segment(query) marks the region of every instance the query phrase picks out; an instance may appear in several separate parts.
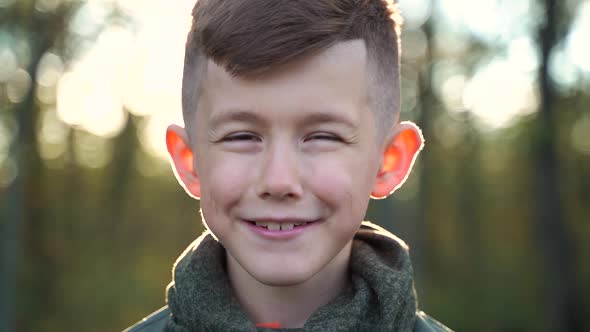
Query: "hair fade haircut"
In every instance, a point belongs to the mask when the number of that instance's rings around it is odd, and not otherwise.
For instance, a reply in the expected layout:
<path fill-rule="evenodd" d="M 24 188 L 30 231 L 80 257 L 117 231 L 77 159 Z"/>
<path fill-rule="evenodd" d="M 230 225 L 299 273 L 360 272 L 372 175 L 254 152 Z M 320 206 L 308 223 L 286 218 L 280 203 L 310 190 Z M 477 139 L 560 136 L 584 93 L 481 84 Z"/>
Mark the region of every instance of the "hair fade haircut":
<path fill-rule="evenodd" d="M 283 65 L 324 50 L 339 42 L 357 39 L 363 39 L 367 52 L 368 95 L 371 109 L 375 112 L 377 132 L 382 134 L 388 131 L 397 120 L 400 107 L 400 83 L 399 74 L 401 17 L 395 3 L 390 0 L 198 0 L 192 12 L 192 25 L 186 42 L 182 90 L 182 104 L 185 127 L 189 127 L 196 111 L 202 83 L 205 80 L 208 58 L 232 75 L 245 78 L 257 77 L 278 69 Z"/>

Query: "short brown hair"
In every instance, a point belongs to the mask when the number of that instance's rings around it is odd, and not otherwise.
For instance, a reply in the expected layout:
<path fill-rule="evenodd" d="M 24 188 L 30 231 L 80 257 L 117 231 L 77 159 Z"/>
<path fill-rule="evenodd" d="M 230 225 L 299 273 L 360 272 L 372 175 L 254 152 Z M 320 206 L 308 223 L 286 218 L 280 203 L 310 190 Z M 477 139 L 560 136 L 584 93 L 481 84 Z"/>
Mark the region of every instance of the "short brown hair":
<path fill-rule="evenodd" d="M 208 58 L 223 67 L 232 75 L 248 78 L 262 75 L 283 65 L 314 53 L 322 51 L 339 42 L 356 39 L 364 40 L 368 57 L 369 105 L 376 115 L 378 132 L 384 133 L 397 121 L 400 105 L 399 61 L 400 45 L 399 41 L 401 20 L 397 7 L 391 0 L 198 0 L 193 10 L 193 20 L 186 44 L 182 91 L 182 103 L 185 126 L 189 126 L 189 120 L 196 110 L 201 90 L 200 86 L 205 77 Z"/>

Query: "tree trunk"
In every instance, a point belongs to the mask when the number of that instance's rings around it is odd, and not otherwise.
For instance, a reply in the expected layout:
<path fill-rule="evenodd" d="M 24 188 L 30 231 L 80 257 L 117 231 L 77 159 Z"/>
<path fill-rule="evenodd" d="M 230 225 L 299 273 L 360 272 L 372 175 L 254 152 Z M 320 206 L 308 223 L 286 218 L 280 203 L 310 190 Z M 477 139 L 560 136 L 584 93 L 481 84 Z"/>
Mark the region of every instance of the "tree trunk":
<path fill-rule="evenodd" d="M 424 24 L 424 32 L 427 40 L 426 47 L 426 53 L 424 61 L 424 69 L 418 74 L 418 96 L 417 107 L 420 111 L 418 122 L 426 141 L 425 147 L 421 152 L 418 172 L 420 177 L 419 188 L 416 205 L 417 210 L 415 223 L 410 241 L 412 244 L 412 259 L 418 280 L 425 276 L 431 275 L 430 271 L 433 262 L 430 260 L 429 255 L 432 251 L 430 236 L 431 225 L 429 220 L 431 207 L 430 201 L 432 196 L 431 181 L 432 168 L 434 164 L 433 159 L 433 150 L 428 141 L 433 139 L 434 136 L 431 124 L 435 115 L 435 110 L 436 104 L 431 86 L 432 58 L 431 50 L 432 42 L 432 23 L 430 20 Z M 421 286 L 422 289 L 426 287 Z"/>
<path fill-rule="evenodd" d="M 18 174 L 10 186 L 3 200 L 5 204 L 2 210 L 6 211 L 6 217 L 3 223 L 2 242 L 2 269 L 0 273 L 0 294 L 0 331 L 15 331 L 16 297 L 18 261 L 21 247 L 21 232 L 35 231 L 26 247 L 33 252 L 32 257 L 38 259 L 41 275 L 48 275 L 45 271 L 41 271 L 40 267 L 49 263 L 44 257 L 42 234 L 42 229 L 33 224 L 41 223 L 42 194 L 41 185 L 41 166 L 36 141 L 35 126 L 37 122 L 38 108 L 35 101 L 33 84 L 22 103 L 16 107 L 16 117 L 18 129 L 12 148 L 12 154 L 17 164 Z M 35 53 L 28 71 L 31 75 L 32 83 L 36 78 L 36 68 L 45 49 Z"/>
<path fill-rule="evenodd" d="M 550 81 L 548 70 L 549 57 L 557 39 L 556 26 L 557 28 L 558 0 L 545 0 L 545 26 L 540 29 L 540 38 L 542 49 L 542 62 L 540 70 L 541 98 L 536 139 L 534 143 L 535 151 L 534 191 L 537 213 L 535 222 L 539 248 L 543 258 L 544 291 L 546 300 L 545 307 L 546 326 L 548 331 L 578 331 L 582 329 L 576 290 L 573 264 L 574 260 L 573 252 L 569 246 L 570 238 L 563 220 L 560 193 L 559 163 L 555 145 L 557 138 L 557 130 L 558 122 L 555 91 Z"/>

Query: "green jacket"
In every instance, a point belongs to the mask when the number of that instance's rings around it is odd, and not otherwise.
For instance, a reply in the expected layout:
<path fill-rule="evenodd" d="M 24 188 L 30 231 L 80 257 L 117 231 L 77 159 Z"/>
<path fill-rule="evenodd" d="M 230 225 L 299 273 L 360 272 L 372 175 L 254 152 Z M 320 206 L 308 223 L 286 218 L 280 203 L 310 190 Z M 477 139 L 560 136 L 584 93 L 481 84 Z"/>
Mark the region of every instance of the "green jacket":
<path fill-rule="evenodd" d="M 167 322 L 170 316 L 170 309 L 166 306 L 151 314 L 136 324 L 124 331 L 125 332 L 166 332 Z M 416 318 L 413 332 L 447 332 L 452 331 L 423 312 L 420 311 L 416 313 Z M 259 329 L 259 331 L 264 331 L 264 329 Z M 268 330 L 272 332 L 277 330 Z"/>
<path fill-rule="evenodd" d="M 225 259 L 225 250 L 207 231 L 188 247 L 175 264 L 173 272 L 173 281 L 167 288 L 167 305 L 126 330 L 124 332 L 165 332 L 220 331 L 398 331 L 451 331 L 418 309 L 408 248 L 404 242 L 382 228 L 365 221 L 354 239 L 350 258 L 351 286 L 331 302 L 317 310 L 307 321 L 302 329 L 272 329 L 256 327 L 243 313 L 237 300 L 233 295 L 224 265 Z"/>

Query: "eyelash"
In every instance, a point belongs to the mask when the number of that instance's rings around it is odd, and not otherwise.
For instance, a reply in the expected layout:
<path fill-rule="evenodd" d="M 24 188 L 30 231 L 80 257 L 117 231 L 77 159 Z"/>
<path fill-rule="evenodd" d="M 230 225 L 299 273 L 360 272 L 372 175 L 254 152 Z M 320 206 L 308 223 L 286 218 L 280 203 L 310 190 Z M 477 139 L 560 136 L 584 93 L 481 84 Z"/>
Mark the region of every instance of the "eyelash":
<path fill-rule="evenodd" d="M 238 133 L 236 134 L 230 135 L 225 137 L 220 140 L 223 142 L 229 142 L 248 141 L 259 141 L 259 139 L 256 135 L 249 133 Z"/>
<path fill-rule="evenodd" d="M 235 134 L 229 135 L 220 140 L 220 142 L 225 142 L 256 141 L 260 141 L 259 137 L 253 134 L 249 133 L 239 133 Z M 316 133 L 318 134 L 313 134 L 306 137 L 303 141 L 318 140 L 324 140 L 338 142 L 344 142 L 344 140 L 338 136 L 332 134 L 320 133 Z"/>
<path fill-rule="evenodd" d="M 305 139 L 307 140 L 305 141 L 310 140 L 318 139 L 332 141 L 338 142 L 342 142 L 343 140 L 339 137 L 335 135 L 331 134 L 321 133 L 317 133 L 319 134 L 314 134 Z"/>

